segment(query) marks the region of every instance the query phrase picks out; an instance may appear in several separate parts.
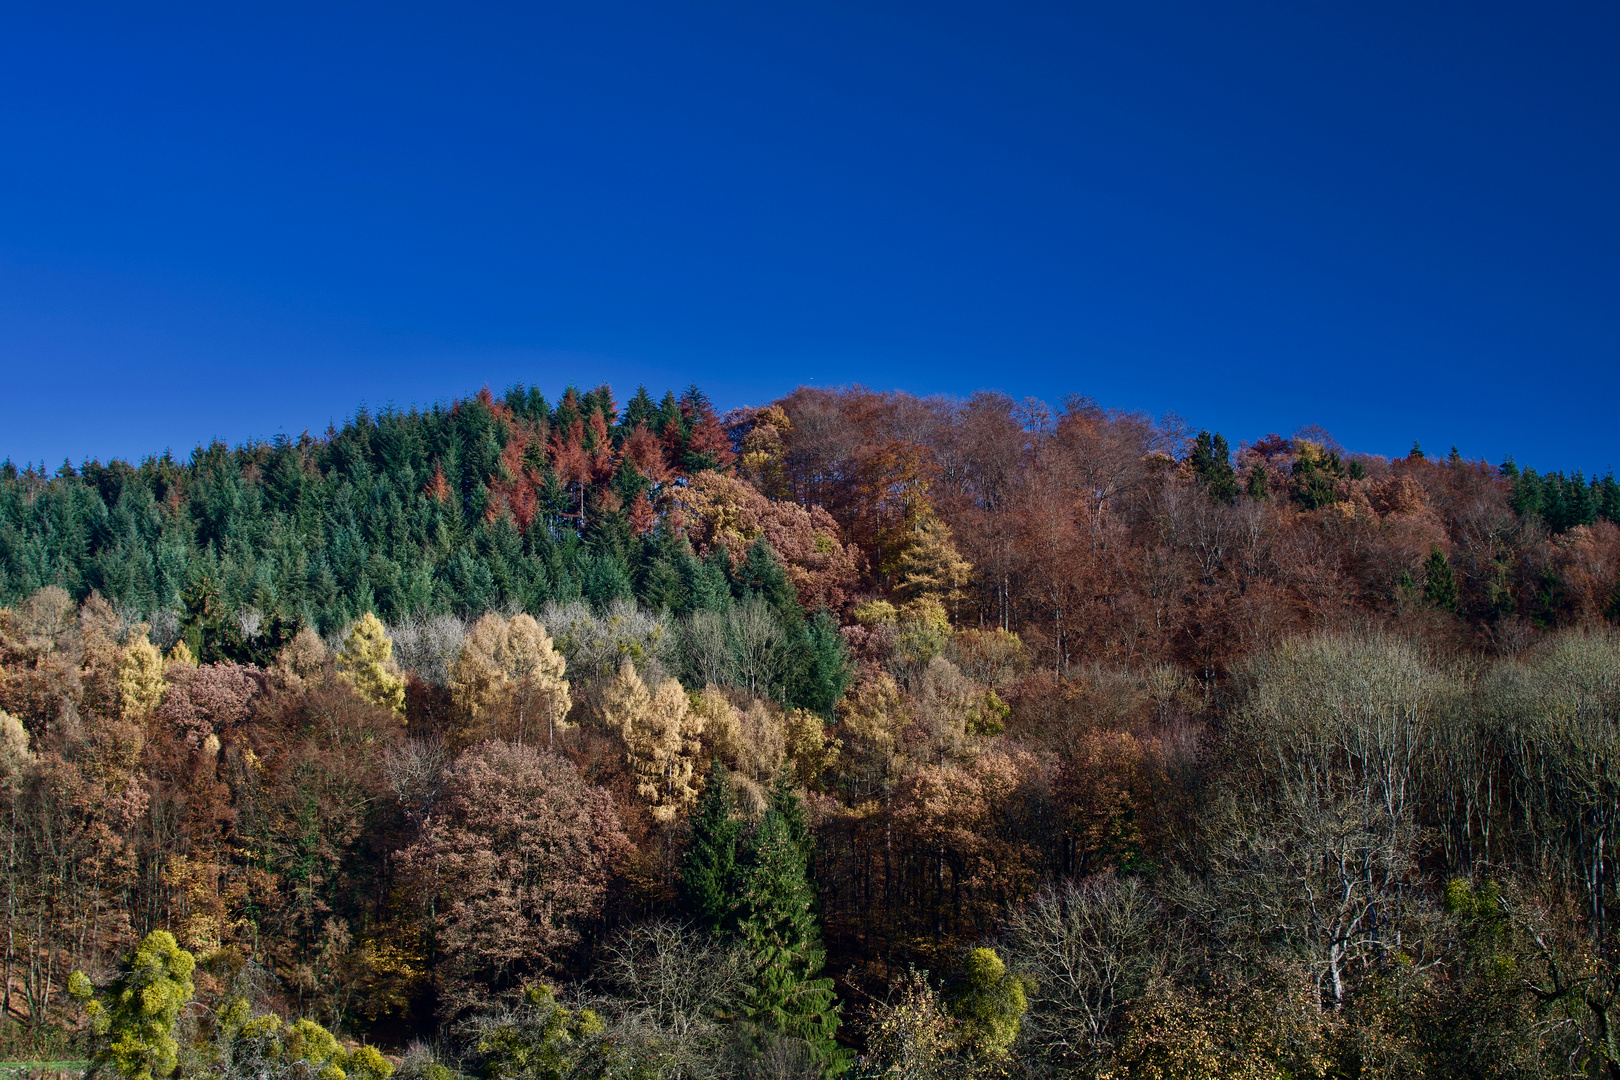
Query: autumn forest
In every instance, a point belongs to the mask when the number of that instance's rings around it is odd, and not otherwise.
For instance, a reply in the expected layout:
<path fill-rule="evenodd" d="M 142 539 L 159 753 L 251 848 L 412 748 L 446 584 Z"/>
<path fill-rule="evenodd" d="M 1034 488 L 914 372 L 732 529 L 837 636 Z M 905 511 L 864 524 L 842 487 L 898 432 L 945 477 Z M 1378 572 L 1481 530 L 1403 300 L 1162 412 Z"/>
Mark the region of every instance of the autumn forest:
<path fill-rule="evenodd" d="M 1415 447 L 1399 459 L 1357 452 L 1315 428 L 1245 440 L 1072 397 L 1061 404 L 814 388 L 721 416 L 698 386 L 662 396 L 517 386 L 423 409 L 361 411 L 323 434 L 122 461 L 0 468 L 0 1036 L 7 1059 L 80 1061 L 106 1079 L 339 1080 L 799 1078 L 1620 1077 L 1620 482 Z"/>

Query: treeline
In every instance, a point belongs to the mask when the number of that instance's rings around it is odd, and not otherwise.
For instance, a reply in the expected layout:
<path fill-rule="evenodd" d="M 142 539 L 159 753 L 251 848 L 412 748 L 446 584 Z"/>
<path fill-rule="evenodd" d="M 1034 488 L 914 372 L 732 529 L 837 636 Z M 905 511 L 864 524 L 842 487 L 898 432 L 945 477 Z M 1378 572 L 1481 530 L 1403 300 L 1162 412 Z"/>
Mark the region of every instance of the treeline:
<path fill-rule="evenodd" d="M 129 1071 L 81 1008 L 145 978 L 172 999 L 173 1069 L 221 1077 L 353 1072 L 506 1076 L 1620 1076 L 1620 948 L 1614 932 L 1620 752 L 1620 545 L 1611 480 L 1550 477 L 1460 459 L 1355 455 L 1313 431 L 1246 444 L 1074 400 L 1057 410 L 992 395 L 928 400 L 856 390 L 801 390 L 768 407 L 716 417 L 698 391 L 616 407 L 608 391 L 566 392 L 556 409 L 525 388 L 424 413 L 363 415 L 319 441 L 199 452 L 188 466 L 152 461 L 7 476 L 0 531 L 9 600 L 0 614 L 0 784 L 4 784 L 5 1031 L 18 1049 L 82 1039 L 128 1077 L 171 1058 L 156 1041 Z"/>

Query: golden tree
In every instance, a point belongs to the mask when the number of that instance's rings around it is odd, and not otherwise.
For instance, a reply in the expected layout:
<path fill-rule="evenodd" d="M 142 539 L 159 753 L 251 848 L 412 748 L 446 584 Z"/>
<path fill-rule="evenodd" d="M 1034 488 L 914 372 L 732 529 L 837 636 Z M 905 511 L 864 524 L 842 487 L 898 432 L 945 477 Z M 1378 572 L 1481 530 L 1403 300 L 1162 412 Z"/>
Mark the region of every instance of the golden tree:
<path fill-rule="evenodd" d="M 126 718 L 134 719 L 147 715 L 158 706 L 167 687 L 163 659 L 157 648 L 151 644 L 145 633 L 141 633 L 126 645 L 118 666 L 118 684 L 122 710 Z"/>
<path fill-rule="evenodd" d="M 507 618 L 491 612 L 476 622 L 469 632 L 461 654 L 451 672 L 452 700 L 470 722 L 468 734 L 501 737 L 508 732 L 522 745 L 532 725 L 544 720 L 549 748 L 557 729 L 564 727 L 572 702 L 569 685 L 564 676 L 567 664 L 543 626 L 526 613 Z"/>
<path fill-rule="evenodd" d="M 687 694 L 676 679 L 666 679 L 650 692 L 628 659 L 604 691 L 602 708 L 605 721 L 620 732 L 626 745 L 629 762 L 637 778 L 637 792 L 648 802 L 657 821 L 671 822 L 679 811 L 695 802 L 699 790 L 693 778 L 701 755 L 705 715 L 692 709 Z"/>
<path fill-rule="evenodd" d="M 366 700 L 390 709 L 403 717 L 405 700 L 405 681 L 391 661 L 392 642 L 380 620 L 373 613 L 367 612 L 351 628 L 336 659 L 336 665 L 343 678 L 351 684 L 359 695 Z"/>

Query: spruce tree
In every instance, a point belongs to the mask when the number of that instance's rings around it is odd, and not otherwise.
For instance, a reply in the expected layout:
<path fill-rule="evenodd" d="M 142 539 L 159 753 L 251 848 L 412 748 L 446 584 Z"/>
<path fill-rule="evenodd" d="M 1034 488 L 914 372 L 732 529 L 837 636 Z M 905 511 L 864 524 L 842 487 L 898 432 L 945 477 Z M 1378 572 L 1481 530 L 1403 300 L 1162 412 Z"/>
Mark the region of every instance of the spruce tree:
<path fill-rule="evenodd" d="M 1259 501 L 1269 500 L 1270 496 L 1266 469 L 1258 463 L 1250 467 L 1246 488 L 1247 495 L 1252 499 Z"/>
<path fill-rule="evenodd" d="M 744 918 L 740 927 L 754 959 L 754 976 L 745 993 L 747 1017 L 764 1032 L 804 1040 L 823 1067 L 825 1076 L 836 1075 L 848 1062 L 835 1040 L 841 1019 L 831 979 L 816 977 L 825 959 L 813 913 L 814 897 L 805 873 L 805 855 L 787 818 L 775 808 L 768 810 L 751 847 L 751 857 L 742 895 Z"/>
<path fill-rule="evenodd" d="M 795 590 L 774 550 L 763 538 L 756 539 L 749 549 L 737 576 L 743 591 L 739 599 L 757 596 L 766 601 L 776 612 L 786 625 L 791 626 L 803 619 L 803 612 Z"/>
<path fill-rule="evenodd" d="M 800 851 L 803 860 L 805 879 L 810 892 L 813 912 L 815 907 L 816 897 L 813 851 L 814 843 L 807 811 L 790 784 L 788 771 L 784 770 L 774 782 L 769 794 L 769 809 L 780 816 L 789 836 Z"/>
<path fill-rule="evenodd" d="M 1210 497 L 1217 501 L 1230 503 L 1235 500 L 1238 490 L 1235 475 L 1230 460 L 1230 449 L 1227 440 L 1219 433 L 1212 435 L 1207 430 L 1200 432 L 1194 443 L 1190 456 L 1190 461 L 1195 475 Z"/>
<path fill-rule="evenodd" d="M 823 607 L 804 623 L 798 661 L 788 692 L 789 703 L 830 719 L 852 676 L 853 666 L 850 661 L 847 646 L 834 617 Z"/>
<path fill-rule="evenodd" d="M 740 823 L 733 819 L 735 800 L 727 768 L 717 759 L 712 762 L 705 789 L 691 816 L 692 839 L 680 868 L 680 882 L 684 904 L 694 919 L 711 932 L 720 932 L 731 924 L 738 906 L 737 851 Z"/>
<path fill-rule="evenodd" d="M 1433 547 L 1425 565 L 1425 576 L 1424 595 L 1426 600 L 1436 607 L 1449 611 L 1456 611 L 1459 605 L 1459 594 L 1454 575 L 1445 555 L 1438 546 Z"/>

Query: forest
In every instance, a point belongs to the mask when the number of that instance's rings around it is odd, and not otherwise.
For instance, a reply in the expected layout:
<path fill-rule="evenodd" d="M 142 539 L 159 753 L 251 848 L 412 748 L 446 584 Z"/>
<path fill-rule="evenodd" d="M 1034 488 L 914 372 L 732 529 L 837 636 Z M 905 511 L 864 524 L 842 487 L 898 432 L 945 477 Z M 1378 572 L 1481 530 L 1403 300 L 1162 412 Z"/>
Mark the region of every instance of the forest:
<path fill-rule="evenodd" d="M 1089 1078 L 1620 1077 L 1620 482 L 1412 450 L 1400 459 L 1350 451 L 1317 427 L 1245 441 L 1074 397 L 1057 406 L 985 392 L 964 399 L 806 386 L 768 405 L 719 414 L 698 386 L 662 396 L 517 386 L 419 410 L 359 410 L 339 430 L 141 460 L 0 468 L 0 892 L 5 928 L 0 1057 L 86 1061 L 96 1076 L 290 1080 L 1080 1077 Z"/>

